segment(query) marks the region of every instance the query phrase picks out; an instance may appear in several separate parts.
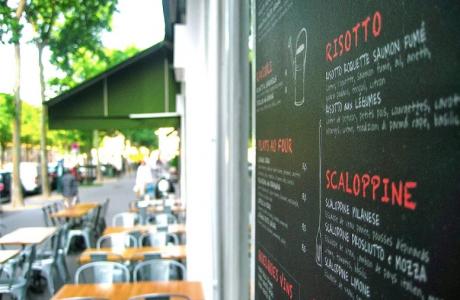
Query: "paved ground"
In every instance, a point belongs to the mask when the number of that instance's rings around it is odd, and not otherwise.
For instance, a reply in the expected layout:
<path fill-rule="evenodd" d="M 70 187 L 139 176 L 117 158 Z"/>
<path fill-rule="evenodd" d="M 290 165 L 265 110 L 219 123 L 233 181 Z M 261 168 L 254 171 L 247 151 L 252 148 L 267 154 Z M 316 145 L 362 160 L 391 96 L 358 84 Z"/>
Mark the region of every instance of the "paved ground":
<path fill-rule="evenodd" d="M 97 201 L 101 202 L 107 198 L 111 199 L 107 215 L 107 222 L 110 223 L 113 215 L 119 212 L 127 211 L 129 202 L 135 199 L 132 189 L 134 182 L 134 175 L 121 177 L 117 179 L 108 179 L 104 181 L 102 185 L 98 185 L 90 187 L 80 187 L 79 192 L 81 202 L 92 201 Z M 4 211 L 0 216 L 0 222 L 6 227 L 0 229 L 2 233 L 7 233 L 19 227 L 36 226 L 44 226 L 43 216 L 40 207 L 44 204 L 54 201 L 60 201 L 60 195 L 53 194 L 51 200 L 44 200 L 39 196 L 30 197 L 26 198 L 26 203 L 27 209 L 17 211 L 13 210 L 7 206 Z M 77 266 L 76 262 L 77 254 L 68 256 L 68 262 L 71 274 L 72 276 Z M 51 298 L 47 291 L 42 294 L 37 294 L 29 293 L 27 299 L 31 299 L 38 300 Z M 60 284 L 58 283 L 56 290 L 59 288 Z M 7 296 L 2 299 L 9 299 Z"/>

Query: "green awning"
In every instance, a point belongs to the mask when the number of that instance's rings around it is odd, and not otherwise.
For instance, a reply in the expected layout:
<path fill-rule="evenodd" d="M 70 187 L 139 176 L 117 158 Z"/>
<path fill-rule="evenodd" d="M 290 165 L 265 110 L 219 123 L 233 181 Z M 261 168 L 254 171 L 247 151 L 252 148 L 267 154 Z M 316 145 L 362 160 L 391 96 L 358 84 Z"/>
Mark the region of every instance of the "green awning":
<path fill-rule="evenodd" d="M 49 129 L 115 129 L 140 128 L 179 127 L 179 117 L 176 113 L 175 100 L 178 86 L 174 79 L 174 75 L 170 63 L 172 59 L 172 50 L 169 44 L 163 42 L 144 51 L 99 75 L 46 102 L 48 108 L 49 124 Z"/>

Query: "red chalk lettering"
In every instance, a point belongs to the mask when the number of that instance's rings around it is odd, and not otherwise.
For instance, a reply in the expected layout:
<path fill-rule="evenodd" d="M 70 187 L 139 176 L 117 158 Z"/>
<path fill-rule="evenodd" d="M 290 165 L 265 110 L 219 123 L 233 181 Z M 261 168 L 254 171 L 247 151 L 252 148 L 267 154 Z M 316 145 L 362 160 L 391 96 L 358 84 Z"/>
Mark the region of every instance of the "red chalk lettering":
<path fill-rule="evenodd" d="M 331 47 L 332 47 L 331 43 L 328 43 L 326 46 L 326 60 L 332 62 L 333 59 L 330 52 L 331 52 Z"/>
<path fill-rule="evenodd" d="M 338 41 L 340 49 L 339 55 L 340 57 L 343 53 L 344 48 L 343 41 L 343 36 L 344 38 L 343 34 L 341 34 L 338 39 Z"/>
<path fill-rule="evenodd" d="M 345 35 L 345 51 L 348 52 L 351 50 L 351 32 L 348 30 Z"/>
<path fill-rule="evenodd" d="M 370 17 L 368 16 L 366 19 L 361 22 L 361 25 L 364 29 L 364 41 L 367 42 L 368 38 L 368 25 L 370 21 Z"/>
<path fill-rule="evenodd" d="M 333 177 L 336 177 L 334 176 L 338 173 L 334 170 L 331 175 L 331 187 L 335 190 L 339 189 L 338 188 L 338 187 L 336 184 L 334 187 L 333 181 Z"/>
<path fill-rule="evenodd" d="M 345 189 L 345 185 L 344 174 L 343 171 L 340 175 L 338 187 L 339 190 L 341 187 L 344 192 L 346 191 Z"/>
<path fill-rule="evenodd" d="M 373 18 L 373 22 L 372 26 L 373 34 L 374 37 L 378 37 L 380 35 L 382 27 L 382 16 L 380 12 L 378 11 L 377 10 L 374 14 Z"/>
<path fill-rule="evenodd" d="M 371 179 L 372 189 L 372 199 L 375 200 L 376 200 L 376 192 L 380 185 L 380 177 L 377 175 L 373 175 Z"/>
<path fill-rule="evenodd" d="M 412 181 L 394 180 L 388 177 L 383 177 L 377 174 L 373 175 L 366 173 L 362 174 L 358 173 L 350 173 L 347 171 L 339 171 L 327 169 L 325 174 L 326 178 L 326 189 L 338 191 L 352 196 L 355 198 L 371 199 L 377 203 L 410 210 L 416 210 L 417 204 L 413 199 L 412 190 L 417 189 L 417 182 Z M 367 189 L 371 186 L 372 191 L 369 196 Z M 339 179 L 335 179 L 338 175 Z"/>
<path fill-rule="evenodd" d="M 352 194 L 353 191 L 352 190 L 350 186 L 349 185 L 349 174 L 350 173 L 346 172 L 346 191 L 348 194 Z"/>
<path fill-rule="evenodd" d="M 354 46 L 354 48 L 359 48 L 363 44 L 369 42 L 369 37 L 373 37 L 376 38 L 380 36 L 382 31 L 382 15 L 379 11 L 375 11 L 372 16 L 366 16 L 363 20 L 358 22 L 350 29 L 348 29 L 334 37 L 330 41 L 326 43 L 326 55 L 325 57 L 326 61 L 330 62 L 348 52 L 352 50 L 352 43 Z M 370 26 L 372 26 L 372 35 L 369 34 Z M 351 42 L 353 38 L 354 43 Z"/>
<path fill-rule="evenodd" d="M 390 180 L 387 178 L 383 178 L 383 181 L 382 179 L 384 186 L 384 194 L 381 199 L 382 201 L 382 202 L 386 203 L 390 200 L 388 196 L 388 184 Z"/>
<path fill-rule="evenodd" d="M 391 191 L 392 197 L 392 205 L 395 205 L 396 203 L 400 206 L 404 205 L 403 204 L 403 185 L 402 181 L 399 181 L 399 189 L 395 182 L 392 183 L 392 193 Z"/>
<path fill-rule="evenodd" d="M 360 193 L 360 176 L 357 174 L 355 174 L 353 180 L 353 192 L 355 196 L 358 196 Z"/>
<path fill-rule="evenodd" d="M 414 189 L 417 187 L 417 183 L 415 182 L 409 181 L 408 183 L 407 181 L 404 187 L 404 207 L 411 210 L 415 210 L 416 206 L 416 203 L 412 201 L 412 195 L 409 191 L 410 189 Z"/>
<path fill-rule="evenodd" d="M 362 197 L 365 198 L 366 198 L 366 190 L 369 185 L 370 181 L 370 177 L 369 174 L 365 174 L 362 176 L 363 192 Z"/>
<path fill-rule="evenodd" d="M 358 31 L 360 27 L 360 23 L 357 23 L 353 28 L 354 38 L 355 44 L 355 48 L 358 48 Z"/>

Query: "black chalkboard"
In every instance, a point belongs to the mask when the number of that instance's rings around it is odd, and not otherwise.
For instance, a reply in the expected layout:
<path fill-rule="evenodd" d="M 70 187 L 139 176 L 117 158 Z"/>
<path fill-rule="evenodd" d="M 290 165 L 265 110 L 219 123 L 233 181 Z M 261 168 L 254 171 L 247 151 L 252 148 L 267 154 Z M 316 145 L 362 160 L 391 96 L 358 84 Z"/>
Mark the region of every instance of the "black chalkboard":
<path fill-rule="evenodd" d="M 256 0 L 256 7 L 256 228 L 255 279 L 256 299 L 451 299 L 460 297 L 458 278 L 460 267 L 460 175 L 460 1 L 456 1 Z"/>

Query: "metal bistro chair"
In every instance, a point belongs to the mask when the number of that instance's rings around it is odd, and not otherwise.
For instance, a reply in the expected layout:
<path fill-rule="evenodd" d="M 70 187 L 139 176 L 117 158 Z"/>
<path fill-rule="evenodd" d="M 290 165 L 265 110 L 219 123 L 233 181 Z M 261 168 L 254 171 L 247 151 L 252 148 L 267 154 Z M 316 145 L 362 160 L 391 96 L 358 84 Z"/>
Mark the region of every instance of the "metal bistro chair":
<path fill-rule="evenodd" d="M 106 227 L 107 224 L 106 219 L 108 208 L 110 202 L 110 198 L 107 198 L 103 203 L 101 209 L 101 211 L 99 217 L 98 227 L 97 229 L 99 234 L 103 234 L 102 233 Z"/>
<path fill-rule="evenodd" d="M 140 222 L 138 213 L 128 212 L 122 212 L 124 213 L 119 213 L 113 216 L 112 220 L 112 224 L 113 226 L 132 227 L 133 227 Z"/>
<path fill-rule="evenodd" d="M 177 279 L 186 279 L 186 269 L 183 264 L 173 260 L 165 259 L 153 259 L 151 260 L 143 261 L 136 265 L 134 269 L 133 274 L 134 282 L 141 281 L 165 281 Z"/>
<path fill-rule="evenodd" d="M 52 247 L 52 251 L 43 251 L 43 253 L 38 254 L 36 259 L 32 265 L 32 270 L 39 272 L 45 277 L 50 295 L 53 295 L 55 291 L 53 273 L 60 273 L 61 278 L 65 283 L 66 275 L 61 271 L 65 270 L 68 272 L 65 264 L 62 260 L 63 258 L 60 252 L 61 249 L 62 235 L 65 234 L 65 228 L 60 228 L 54 236 L 50 239 Z"/>
<path fill-rule="evenodd" d="M 122 263 L 105 261 L 98 261 L 86 264 L 78 268 L 75 275 L 75 284 L 86 283 L 93 283 L 98 284 L 103 283 L 130 282 L 130 273 L 128 268 L 124 265 Z"/>
<path fill-rule="evenodd" d="M 44 222 L 47 227 L 50 226 L 56 226 L 57 223 L 55 219 L 51 217 L 51 215 L 54 211 L 53 210 L 52 204 L 48 204 L 50 205 L 43 206 L 42 209 L 43 216 Z"/>
<path fill-rule="evenodd" d="M 78 229 L 73 229 L 69 230 L 65 249 L 65 253 L 68 254 L 72 240 L 75 237 L 82 236 L 85 243 L 85 248 L 91 248 L 91 241 L 97 234 L 97 226 L 101 210 L 101 206 L 99 205 L 89 214 L 91 214 L 87 221 L 83 223 L 82 227 Z"/>
<path fill-rule="evenodd" d="M 171 213 L 155 213 L 150 219 L 150 223 L 161 227 L 167 226 L 171 224 L 177 224 L 177 218 Z"/>
<path fill-rule="evenodd" d="M 18 257 L 14 258 L 9 261 L 8 271 L 0 278 L 0 295 L 4 294 L 8 294 L 13 295 L 17 299 L 21 300 L 25 299 L 26 295 L 27 288 L 31 280 L 32 272 L 32 265 L 35 259 L 36 253 L 35 247 L 31 247 L 30 249 L 25 249 Z"/>
<path fill-rule="evenodd" d="M 145 233 L 139 237 L 139 241 L 138 243 L 140 247 L 145 246 L 154 246 L 156 247 L 161 246 L 165 246 L 169 244 L 178 245 L 179 243 L 179 239 L 177 235 L 172 233 L 168 233 L 164 231 L 159 231 L 155 232 L 151 232 Z"/>
<path fill-rule="evenodd" d="M 161 293 L 157 294 L 156 293 L 154 294 L 145 294 L 132 297 L 127 300 L 131 300 L 178 300 L 192 300 L 188 296 L 180 294 Z"/>
<path fill-rule="evenodd" d="M 112 233 L 114 234 L 110 234 L 100 237 L 97 242 L 97 247 L 98 249 L 106 247 L 109 247 L 115 249 L 121 249 L 133 247 L 137 247 L 138 246 L 137 241 L 135 237 L 128 233 Z"/>

